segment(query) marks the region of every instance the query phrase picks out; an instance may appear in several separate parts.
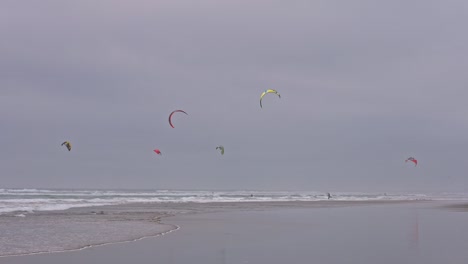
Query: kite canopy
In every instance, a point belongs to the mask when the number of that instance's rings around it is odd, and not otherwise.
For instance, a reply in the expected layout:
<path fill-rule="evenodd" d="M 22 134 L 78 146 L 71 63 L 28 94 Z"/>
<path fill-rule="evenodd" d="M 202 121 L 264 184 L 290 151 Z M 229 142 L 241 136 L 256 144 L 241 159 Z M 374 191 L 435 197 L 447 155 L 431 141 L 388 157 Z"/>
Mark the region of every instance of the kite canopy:
<path fill-rule="evenodd" d="M 418 162 L 414 157 L 410 157 L 406 159 L 405 162 L 405 163 L 409 161 L 413 162 L 415 165 L 416 167 L 418 163 Z"/>
<path fill-rule="evenodd" d="M 180 112 L 185 114 L 188 115 L 185 111 L 181 110 L 176 110 L 172 112 L 171 113 L 169 116 L 169 123 L 172 128 L 174 128 L 173 124 L 172 123 L 172 117 L 174 113 Z"/>
<path fill-rule="evenodd" d="M 161 151 L 159 149 L 155 149 L 153 150 L 156 154 L 161 155 L 162 155 Z"/>
<path fill-rule="evenodd" d="M 224 147 L 221 145 L 215 148 L 218 150 L 219 148 L 221 155 L 224 155 Z"/>
<path fill-rule="evenodd" d="M 65 145 L 67 147 L 68 151 L 72 151 L 71 150 L 72 147 L 70 142 L 68 141 L 66 141 L 62 143 L 61 146 Z"/>
<path fill-rule="evenodd" d="M 262 109 L 262 100 L 265 95 L 269 93 L 273 93 L 277 95 L 278 95 L 279 98 L 281 98 L 281 96 L 276 90 L 270 89 L 265 90 L 261 95 L 260 98 L 260 105 Z"/>

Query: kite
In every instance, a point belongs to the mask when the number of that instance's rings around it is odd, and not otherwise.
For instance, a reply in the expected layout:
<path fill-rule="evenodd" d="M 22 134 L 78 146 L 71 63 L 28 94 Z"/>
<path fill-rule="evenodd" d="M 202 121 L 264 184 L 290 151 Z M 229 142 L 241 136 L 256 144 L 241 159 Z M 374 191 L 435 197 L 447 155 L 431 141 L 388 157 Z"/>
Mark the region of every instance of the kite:
<path fill-rule="evenodd" d="M 70 142 L 68 141 L 66 141 L 62 143 L 61 146 L 65 145 L 67 147 L 68 151 L 72 151 L 71 150 L 72 147 Z"/>
<path fill-rule="evenodd" d="M 161 151 L 159 149 L 155 149 L 153 150 L 156 154 L 161 155 L 162 155 Z"/>
<path fill-rule="evenodd" d="M 172 112 L 171 113 L 169 116 L 169 123 L 172 128 L 174 128 L 173 124 L 172 123 L 172 117 L 174 113 L 180 112 L 185 114 L 188 115 L 185 111 L 181 110 L 176 110 Z"/>
<path fill-rule="evenodd" d="M 224 155 L 224 147 L 221 145 L 215 148 L 218 150 L 219 148 L 221 155 Z"/>
<path fill-rule="evenodd" d="M 276 90 L 270 89 L 265 90 L 261 95 L 260 98 L 260 105 L 262 109 L 262 100 L 265 95 L 269 93 L 273 93 L 277 95 L 278 95 L 279 98 L 281 98 L 281 96 Z"/>
<path fill-rule="evenodd" d="M 418 163 L 418 162 L 414 157 L 410 157 L 406 159 L 405 162 L 405 163 L 409 161 L 413 162 L 415 165 L 416 167 Z"/>

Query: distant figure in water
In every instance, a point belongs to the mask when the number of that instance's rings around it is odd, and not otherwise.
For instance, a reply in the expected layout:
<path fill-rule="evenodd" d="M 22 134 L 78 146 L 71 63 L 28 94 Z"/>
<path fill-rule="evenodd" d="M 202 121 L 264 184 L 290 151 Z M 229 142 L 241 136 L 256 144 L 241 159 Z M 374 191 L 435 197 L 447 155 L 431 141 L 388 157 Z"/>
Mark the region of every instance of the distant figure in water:
<path fill-rule="evenodd" d="M 332 197 L 330 193 L 327 193 L 328 199 L 331 199 Z"/>
<path fill-rule="evenodd" d="M 253 194 L 251 194 L 250 197 L 253 197 Z"/>

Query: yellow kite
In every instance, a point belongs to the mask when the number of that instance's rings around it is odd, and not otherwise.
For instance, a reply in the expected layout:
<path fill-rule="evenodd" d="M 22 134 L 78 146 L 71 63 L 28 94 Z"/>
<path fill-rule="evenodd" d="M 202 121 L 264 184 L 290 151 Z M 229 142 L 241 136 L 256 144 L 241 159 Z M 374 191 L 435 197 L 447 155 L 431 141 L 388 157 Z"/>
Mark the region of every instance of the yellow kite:
<path fill-rule="evenodd" d="M 270 89 L 265 90 L 261 95 L 260 98 L 260 105 L 262 109 L 262 100 L 265 95 L 269 93 L 273 93 L 277 95 L 278 95 L 279 98 L 281 98 L 281 96 L 276 90 Z"/>

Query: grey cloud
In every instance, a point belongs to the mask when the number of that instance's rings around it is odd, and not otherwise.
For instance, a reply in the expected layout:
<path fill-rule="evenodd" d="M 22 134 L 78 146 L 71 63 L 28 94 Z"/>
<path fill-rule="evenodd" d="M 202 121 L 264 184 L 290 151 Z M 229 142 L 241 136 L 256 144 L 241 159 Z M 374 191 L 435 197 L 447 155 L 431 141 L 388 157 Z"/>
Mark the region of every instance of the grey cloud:
<path fill-rule="evenodd" d="M 467 140 L 466 76 L 468 37 L 464 33 L 467 22 L 468 4 L 462 1 L 238 1 L 229 2 L 209 1 L 104 1 L 50 1 L 32 2 L 5 1 L 0 4 L 0 57 L 0 119 L 2 134 L 0 138 L 0 164 L 4 187 L 131 188 L 178 188 L 356 190 L 464 190 L 463 172 L 467 169 L 463 162 Z M 268 87 L 279 90 L 283 98 L 266 98 L 263 110 L 258 105 L 259 94 Z M 185 109 L 190 115 L 177 117 L 175 130 L 169 127 L 166 116 L 174 109 Z M 420 158 L 420 167 L 413 169 L 402 162 L 410 154 Z M 75 148 L 69 154 L 58 146 L 64 140 L 71 140 Z M 221 158 L 214 149 L 219 144 L 226 146 L 226 155 Z M 158 147 L 164 152 L 162 157 L 152 156 L 152 149 Z"/>

